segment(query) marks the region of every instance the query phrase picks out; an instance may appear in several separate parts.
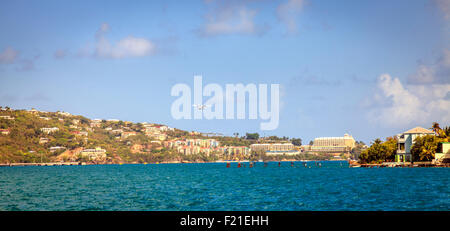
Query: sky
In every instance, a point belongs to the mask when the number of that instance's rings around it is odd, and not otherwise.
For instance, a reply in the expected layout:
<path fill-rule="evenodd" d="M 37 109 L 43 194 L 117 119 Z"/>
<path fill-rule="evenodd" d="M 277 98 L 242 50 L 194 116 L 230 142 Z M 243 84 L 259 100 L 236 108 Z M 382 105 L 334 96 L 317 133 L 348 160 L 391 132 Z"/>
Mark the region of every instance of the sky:
<path fill-rule="evenodd" d="M 368 143 L 377 138 L 385 138 L 419 126 L 429 128 L 432 122 L 438 122 L 443 126 L 450 125 L 450 0 L 350 1 L 319 0 L 179 1 L 96 1 L 2 0 L 0 6 L 0 105 L 20 109 L 36 109 L 46 111 L 64 111 L 94 119 L 118 119 L 126 121 L 160 123 L 188 131 L 215 132 L 227 135 L 257 132 L 263 136 L 274 135 L 301 138 L 305 144 L 316 137 L 352 135 L 356 139 Z M 177 97 L 171 96 L 171 88 L 178 83 L 193 86 L 194 75 L 202 75 L 204 84 L 280 84 L 280 116 L 278 129 L 272 130 L 260 130 L 261 120 L 177 120 L 171 116 L 171 106 Z"/>

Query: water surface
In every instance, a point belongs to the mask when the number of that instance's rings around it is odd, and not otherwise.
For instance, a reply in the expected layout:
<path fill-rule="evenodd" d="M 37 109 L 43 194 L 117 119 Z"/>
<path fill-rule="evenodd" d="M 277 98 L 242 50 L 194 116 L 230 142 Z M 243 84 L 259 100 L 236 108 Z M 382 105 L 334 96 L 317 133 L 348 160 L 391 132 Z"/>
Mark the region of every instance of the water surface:
<path fill-rule="evenodd" d="M 317 166 L 311 161 L 306 169 L 301 162 L 295 162 L 295 166 L 291 168 L 290 163 L 283 163 L 280 168 L 276 162 L 269 163 L 268 167 L 263 167 L 263 163 L 258 163 L 252 168 L 247 167 L 237 168 L 237 163 L 232 163 L 230 168 L 226 168 L 226 163 L 190 164 L 109 165 L 67 166 L 0 167 L 0 210 L 176 210 L 334 210 L 450 210 L 450 168 L 348 168 L 347 162 L 321 162 L 322 167 Z"/>

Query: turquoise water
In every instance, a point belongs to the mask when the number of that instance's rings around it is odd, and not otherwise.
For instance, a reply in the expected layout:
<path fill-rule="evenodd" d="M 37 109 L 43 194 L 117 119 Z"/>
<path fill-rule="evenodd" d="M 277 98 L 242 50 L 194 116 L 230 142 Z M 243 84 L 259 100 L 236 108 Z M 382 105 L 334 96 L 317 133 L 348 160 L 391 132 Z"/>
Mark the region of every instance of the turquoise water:
<path fill-rule="evenodd" d="M 253 168 L 237 168 L 237 163 L 232 163 L 231 168 L 226 168 L 226 163 L 190 164 L 108 165 L 70 166 L 0 167 L 0 210 L 171 210 L 356 210 L 450 210 L 450 189 L 449 184 L 450 168 L 381 168 L 377 169 L 359 168 L 348 168 L 347 162 L 322 162 L 322 167 L 315 166 L 313 162 L 309 162 L 310 168 L 304 168 L 301 162 L 295 162 L 295 166 L 291 168 L 290 163 L 284 163 L 278 168 L 278 163 L 272 162 L 266 167 L 259 163 Z"/>

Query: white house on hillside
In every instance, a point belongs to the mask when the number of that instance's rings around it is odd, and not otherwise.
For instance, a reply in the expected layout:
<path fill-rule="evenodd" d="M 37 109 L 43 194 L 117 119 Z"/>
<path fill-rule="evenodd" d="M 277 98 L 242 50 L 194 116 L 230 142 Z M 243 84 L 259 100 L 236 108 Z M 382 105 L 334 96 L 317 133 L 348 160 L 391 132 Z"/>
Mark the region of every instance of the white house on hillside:
<path fill-rule="evenodd" d="M 397 153 L 395 157 L 395 161 L 398 162 L 410 162 L 412 158 L 411 157 L 411 148 L 413 145 L 417 137 L 421 137 L 427 135 L 434 135 L 436 134 L 432 131 L 421 127 L 418 127 L 411 129 L 401 134 L 397 135 L 398 141 L 398 146 Z"/>

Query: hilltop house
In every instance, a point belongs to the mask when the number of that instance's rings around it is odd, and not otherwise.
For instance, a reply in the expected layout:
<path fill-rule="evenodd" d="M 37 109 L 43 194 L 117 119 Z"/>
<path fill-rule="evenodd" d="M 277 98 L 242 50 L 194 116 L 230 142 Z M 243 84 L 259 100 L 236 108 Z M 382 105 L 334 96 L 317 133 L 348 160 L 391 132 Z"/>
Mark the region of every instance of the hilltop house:
<path fill-rule="evenodd" d="M 90 127 L 100 127 L 102 122 L 103 121 L 99 119 L 95 119 L 90 122 Z"/>
<path fill-rule="evenodd" d="M 33 114 L 37 114 L 40 112 L 34 108 L 30 109 L 32 110 L 28 110 L 29 113 Z"/>
<path fill-rule="evenodd" d="M 8 115 L 4 116 L 0 116 L 0 119 L 12 120 L 16 119 L 15 118 Z"/>
<path fill-rule="evenodd" d="M 3 135 L 9 135 L 10 134 L 10 130 L 8 129 L 0 129 L 0 133 Z"/>
<path fill-rule="evenodd" d="M 39 141 L 39 144 L 44 144 L 49 142 L 49 139 L 44 137 L 41 137 Z"/>
<path fill-rule="evenodd" d="M 53 146 L 55 147 L 50 147 L 49 149 L 51 153 L 52 151 L 52 153 L 59 150 L 66 149 L 65 147 L 59 146 Z"/>
<path fill-rule="evenodd" d="M 412 160 L 411 153 L 411 148 L 415 142 L 416 137 L 421 137 L 427 135 L 434 135 L 436 134 L 432 131 L 421 127 L 416 127 L 398 135 L 397 136 L 398 140 L 398 144 L 397 153 L 395 156 L 395 161 L 398 162 L 409 162 Z"/>
<path fill-rule="evenodd" d="M 128 131 L 130 132 L 122 132 L 121 134 L 121 138 L 126 139 L 124 138 L 128 138 L 128 137 L 137 135 L 137 133 L 132 131 Z"/>
<path fill-rule="evenodd" d="M 88 136 L 88 132 L 84 131 L 72 131 L 71 134 L 73 134 L 77 137 L 84 136 Z"/>
<path fill-rule="evenodd" d="M 54 132 L 59 131 L 59 128 L 57 127 L 54 127 L 50 128 L 41 128 L 41 131 L 48 134 Z"/>
<path fill-rule="evenodd" d="M 56 112 L 60 115 L 65 116 L 71 116 L 71 114 L 67 112 L 60 111 Z"/>

